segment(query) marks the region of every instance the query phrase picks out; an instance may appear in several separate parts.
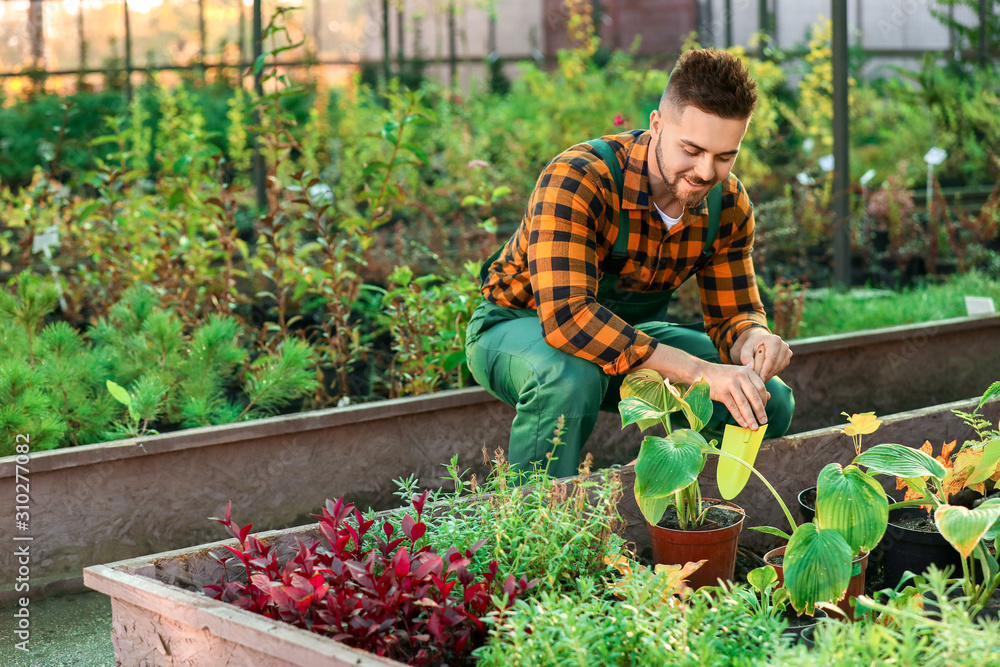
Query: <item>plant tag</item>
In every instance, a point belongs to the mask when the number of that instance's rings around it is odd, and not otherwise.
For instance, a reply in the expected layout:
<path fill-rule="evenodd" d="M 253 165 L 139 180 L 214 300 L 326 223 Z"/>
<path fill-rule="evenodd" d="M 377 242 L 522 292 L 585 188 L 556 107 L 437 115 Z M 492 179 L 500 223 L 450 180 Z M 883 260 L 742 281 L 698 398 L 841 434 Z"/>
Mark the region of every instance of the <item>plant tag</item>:
<path fill-rule="evenodd" d="M 935 146 L 935 147 L 930 148 L 924 156 L 924 160 L 930 165 L 935 166 L 941 164 L 946 159 L 948 154 L 946 150 L 940 148 Z"/>
<path fill-rule="evenodd" d="M 32 253 L 36 254 L 40 252 L 46 252 L 47 257 L 49 255 L 48 250 L 59 243 L 58 228 L 56 224 L 45 229 L 39 234 L 35 235 L 33 242 Z"/>
<path fill-rule="evenodd" d="M 991 314 L 996 312 L 994 301 L 992 297 L 965 296 L 965 302 L 968 315 L 982 315 Z"/>
<path fill-rule="evenodd" d="M 833 170 L 835 166 L 835 158 L 833 154 L 829 154 L 823 156 L 818 159 L 819 167 L 825 172 L 829 172 Z"/>

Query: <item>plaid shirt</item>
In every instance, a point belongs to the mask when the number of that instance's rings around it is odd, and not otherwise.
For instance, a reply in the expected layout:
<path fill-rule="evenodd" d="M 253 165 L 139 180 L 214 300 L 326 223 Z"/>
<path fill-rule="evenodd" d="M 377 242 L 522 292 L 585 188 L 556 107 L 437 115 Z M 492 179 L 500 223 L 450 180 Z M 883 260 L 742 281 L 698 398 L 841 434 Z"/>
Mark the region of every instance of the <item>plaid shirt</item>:
<path fill-rule="evenodd" d="M 599 364 L 607 375 L 620 375 L 649 358 L 658 342 L 597 303 L 596 296 L 605 258 L 611 253 L 619 226 L 617 190 L 607 165 L 588 144 L 578 144 L 559 155 L 545 167 L 531 195 L 523 221 L 497 260 L 489 267 L 483 290 L 485 298 L 502 307 L 537 310 L 548 345 Z M 708 213 L 705 201 L 699 209 L 685 210 L 682 220 L 669 231 L 652 208 L 646 159 L 650 138 L 648 130 L 604 137 L 623 164 L 624 188 L 621 204 L 630 215 L 629 259 L 619 276 L 618 289 L 641 292 L 675 289 L 693 274 L 707 237 Z M 730 174 L 723 187 L 720 227 L 711 261 L 697 272 L 706 330 L 726 362 L 731 344 L 749 327 L 768 327 L 756 284 L 751 254 L 754 236 L 754 220 L 751 201 L 737 178 Z"/>

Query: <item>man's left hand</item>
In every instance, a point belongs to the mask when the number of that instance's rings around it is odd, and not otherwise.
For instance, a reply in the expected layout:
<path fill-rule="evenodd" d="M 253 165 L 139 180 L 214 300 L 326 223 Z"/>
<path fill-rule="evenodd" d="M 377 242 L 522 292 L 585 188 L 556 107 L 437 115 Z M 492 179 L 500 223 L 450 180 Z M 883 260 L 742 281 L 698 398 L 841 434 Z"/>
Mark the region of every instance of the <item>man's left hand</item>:
<path fill-rule="evenodd" d="M 786 368 L 793 354 L 788 344 L 778 336 L 756 327 L 747 330 L 739 337 L 733 346 L 733 352 L 739 355 L 739 364 L 750 367 L 766 382 Z"/>

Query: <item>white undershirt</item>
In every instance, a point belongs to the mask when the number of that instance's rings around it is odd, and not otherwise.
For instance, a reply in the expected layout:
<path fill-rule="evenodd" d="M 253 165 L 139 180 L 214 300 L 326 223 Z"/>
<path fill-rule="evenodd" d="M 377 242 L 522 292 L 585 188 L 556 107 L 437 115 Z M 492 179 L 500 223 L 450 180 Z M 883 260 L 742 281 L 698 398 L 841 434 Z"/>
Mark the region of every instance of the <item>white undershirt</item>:
<path fill-rule="evenodd" d="M 675 218 L 670 217 L 657 207 L 654 201 L 654 206 L 666 227 L 669 232 L 674 226 L 680 222 L 683 217 L 685 209 L 683 207 L 681 214 Z"/>

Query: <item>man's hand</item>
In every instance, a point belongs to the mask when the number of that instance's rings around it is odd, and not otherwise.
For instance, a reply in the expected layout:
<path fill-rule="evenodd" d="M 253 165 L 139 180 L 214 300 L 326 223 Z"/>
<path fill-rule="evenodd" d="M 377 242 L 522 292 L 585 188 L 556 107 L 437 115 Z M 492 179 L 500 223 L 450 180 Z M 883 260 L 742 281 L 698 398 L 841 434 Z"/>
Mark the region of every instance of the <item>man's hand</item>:
<path fill-rule="evenodd" d="M 763 329 L 755 327 L 747 330 L 739 337 L 732 347 L 730 355 L 734 362 L 751 369 L 765 382 L 769 380 L 786 368 L 790 361 L 792 354 L 789 345 L 778 336 L 770 333 Z"/>
<path fill-rule="evenodd" d="M 741 426 L 755 430 L 762 424 L 767 422 L 765 407 L 767 401 L 770 397 L 761 378 L 751 367 L 706 363 L 701 374 L 708 381 L 712 400 L 724 403 L 731 413 Z"/>

